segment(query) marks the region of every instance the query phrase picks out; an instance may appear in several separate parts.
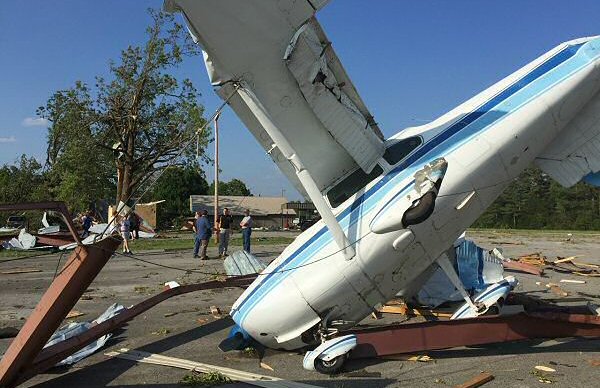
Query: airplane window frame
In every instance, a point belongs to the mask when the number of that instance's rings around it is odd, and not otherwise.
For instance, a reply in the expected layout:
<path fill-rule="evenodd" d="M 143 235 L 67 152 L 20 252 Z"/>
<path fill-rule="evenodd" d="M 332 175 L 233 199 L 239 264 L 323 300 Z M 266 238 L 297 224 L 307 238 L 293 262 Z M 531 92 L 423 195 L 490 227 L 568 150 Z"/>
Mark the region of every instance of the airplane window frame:
<path fill-rule="evenodd" d="M 386 169 L 378 163 L 369 174 L 365 173 L 360 167 L 347 175 L 328 190 L 325 196 L 331 207 L 335 209 L 341 205 L 355 194 L 366 187 L 372 182 L 383 175 Z M 335 189 L 339 187 L 350 179 L 359 172 L 363 172 L 364 176 L 360 183 L 351 185 L 352 193 L 346 192 L 339 195 L 335 198 L 331 197 Z"/>
<path fill-rule="evenodd" d="M 382 157 L 385 162 L 390 166 L 395 166 L 411 154 L 417 149 L 423 145 L 424 143 L 422 136 L 412 136 L 407 138 L 399 139 L 388 146 L 387 146 Z M 419 141 L 416 145 L 398 159 L 394 161 L 390 161 L 386 156 L 389 150 L 409 140 L 415 139 L 415 137 Z"/>

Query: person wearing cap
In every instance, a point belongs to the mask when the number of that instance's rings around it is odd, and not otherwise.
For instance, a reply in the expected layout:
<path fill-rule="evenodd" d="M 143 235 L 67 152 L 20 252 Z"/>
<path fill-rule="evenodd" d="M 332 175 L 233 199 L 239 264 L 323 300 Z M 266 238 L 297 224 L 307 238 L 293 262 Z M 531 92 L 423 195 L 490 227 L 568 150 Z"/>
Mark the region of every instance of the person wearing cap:
<path fill-rule="evenodd" d="M 240 223 L 240 227 L 242 228 L 243 244 L 243 248 L 246 252 L 250 253 L 250 236 L 251 236 L 253 220 L 251 219 L 249 208 L 244 211 L 245 216 Z"/>
<path fill-rule="evenodd" d="M 203 210 L 201 213 L 199 218 L 195 220 L 194 230 L 196 234 L 195 240 L 194 251 L 194 258 L 199 258 L 198 254 L 200 250 L 200 260 L 207 260 L 207 249 L 210 238 L 212 234 L 212 227 L 208 219 L 208 214 L 207 210 Z"/>

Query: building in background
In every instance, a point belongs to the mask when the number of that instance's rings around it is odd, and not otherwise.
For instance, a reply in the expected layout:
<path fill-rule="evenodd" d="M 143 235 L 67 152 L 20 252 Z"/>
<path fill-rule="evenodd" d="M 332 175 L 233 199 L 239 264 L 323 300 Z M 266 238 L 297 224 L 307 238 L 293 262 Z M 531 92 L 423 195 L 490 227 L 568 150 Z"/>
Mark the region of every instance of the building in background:
<path fill-rule="evenodd" d="M 276 229 L 285 228 L 291 225 L 294 218 L 296 218 L 296 212 L 292 209 L 287 209 L 285 204 L 289 203 L 285 197 L 238 196 L 219 196 L 219 213 L 222 213 L 222 209 L 226 207 L 229 209 L 234 218 L 234 227 L 239 229 L 239 223 L 242 219 L 244 210 L 249 209 L 254 222 L 254 228 L 261 228 Z M 193 212 L 204 210 L 208 211 L 210 221 L 213 222 L 214 218 L 214 196 L 210 195 L 190 195 L 190 210 Z"/>

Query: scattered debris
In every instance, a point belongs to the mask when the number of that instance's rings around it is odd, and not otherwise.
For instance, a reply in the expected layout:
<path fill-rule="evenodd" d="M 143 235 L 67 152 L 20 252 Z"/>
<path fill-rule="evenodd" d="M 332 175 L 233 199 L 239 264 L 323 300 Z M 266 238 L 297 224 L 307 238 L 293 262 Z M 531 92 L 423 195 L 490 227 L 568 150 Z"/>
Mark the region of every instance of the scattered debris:
<path fill-rule="evenodd" d="M 260 358 L 257 350 L 253 347 L 246 347 L 240 351 L 240 356 L 247 358 Z"/>
<path fill-rule="evenodd" d="M 178 314 L 178 312 L 172 312 L 168 313 L 166 313 L 165 312 L 164 317 L 170 317 L 174 316 Z"/>
<path fill-rule="evenodd" d="M 239 276 L 253 274 L 262 272 L 266 267 L 264 263 L 263 263 L 255 256 L 243 250 L 238 250 L 225 258 L 223 264 L 227 275 L 232 276 Z"/>
<path fill-rule="evenodd" d="M 161 336 L 165 336 L 169 334 L 170 332 L 170 330 L 166 328 L 163 327 L 158 330 L 151 333 L 151 334 Z"/>
<path fill-rule="evenodd" d="M 29 268 L 26 268 L 22 269 L 14 269 L 0 272 L 2 274 L 20 274 L 27 273 L 42 272 L 42 270 L 41 269 Z"/>
<path fill-rule="evenodd" d="M 514 261 L 518 261 L 518 262 L 542 267 L 548 264 L 550 264 L 549 263 L 546 257 L 541 254 L 541 252 L 536 252 L 534 253 L 528 254 L 517 257 Z"/>
<path fill-rule="evenodd" d="M 551 292 L 558 296 L 565 297 L 569 295 L 568 293 L 561 288 L 556 284 L 552 283 L 548 283 L 547 285 L 546 283 L 546 287 L 550 289 Z"/>
<path fill-rule="evenodd" d="M 221 318 L 221 310 L 216 306 L 210 306 L 210 311 L 213 317 L 217 318 Z"/>
<path fill-rule="evenodd" d="M 261 361 L 259 364 L 261 368 L 271 371 L 274 371 L 274 369 L 269 365 Z"/>
<path fill-rule="evenodd" d="M 77 322 L 71 323 L 60 329 L 55 332 L 45 346 L 46 347 L 57 344 L 70 338 L 84 333 L 92 327 L 107 320 L 112 318 L 126 309 L 124 306 L 115 303 L 107 308 L 98 318 L 90 322 Z M 56 365 L 68 365 L 73 364 L 94 353 L 104 345 L 112 335 L 112 332 L 99 338 L 95 341 L 69 356 Z"/>
<path fill-rule="evenodd" d="M 0 328 L 0 339 L 7 338 L 12 338 L 16 337 L 20 330 L 13 327 L 6 327 L 4 328 Z"/>
<path fill-rule="evenodd" d="M 548 377 L 546 373 L 542 371 L 534 369 L 530 373 L 537 378 L 538 381 L 542 383 L 551 384 L 555 382 L 555 380 L 549 377 Z"/>
<path fill-rule="evenodd" d="M 451 312 L 418 308 L 409 308 L 404 304 L 386 304 L 379 308 L 378 312 L 383 313 L 400 314 L 410 316 L 439 317 L 437 318 L 449 318 L 453 315 Z"/>
<path fill-rule="evenodd" d="M 85 315 L 86 314 L 79 311 L 75 310 L 72 310 L 67 314 L 66 319 L 70 319 L 78 317 Z"/>
<path fill-rule="evenodd" d="M 588 360 L 588 362 L 589 362 L 591 366 L 600 366 L 600 359 L 596 359 L 594 360 Z"/>
<path fill-rule="evenodd" d="M 582 280 L 562 279 L 561 278 L 560 283 L 569 283 L 580 284 L 584 284 L 587 282 L 583 280 Z"/>
<path fill-rule="evenodd" d="M 535 369 L 545 372 L 556 372 L 556 370 L 552 368 L 540 365 L 536 366 L 535 365 Z"/>
<path fill-rule="evenodd" d="M 194 386 L 198 385 L 205 386 L 213 386 L 227 384 L 232 383 L 231 379 L 218 372 L 213 372 L 203 373 L 194 372 L 185 375 L 179 382 L 180 385 L 189 386 Z"/>
<path fill-rule="evenodd" d="M 390 360 L 403 361 L 424 362 L 430 362 L 435 360 L 431 357 L 427 355 L 388 355 L 386 356 L 382 356 L 381 358 Z"/>
<path fill-rule="evenodd" d="M 218 372 L 232 380 L 243 382 L 249 384 L 266 388 L 278 388 L 284 386 L 288 388 L 316 388 L 312 385 L 291 381 L 284 380 L 273 376 L 261 375 L 224 367 L 206 364 L 178 358 L 164 356 L 145 352 L 126 349 L 119 350 L 104 354 L 111 357 L 117 357 L 144 363 L 174 367 L 203 373 Z"/>
<path fill-rule="evenodd" d="M 170 281 L 165 283 L 164 282 L 165 290 L 166 290 L 178 287 L 181 285 L 178 282 L 174 281 Z"/>
<path fill-rule="evenodd" d="M 482 372 L 477 376 L 476 376 L 464 383 L 455 386 L 455 388 L 473 388 L 478 387 L 494 379 L 494 376 L 490 373 L 486 372 Z"/>

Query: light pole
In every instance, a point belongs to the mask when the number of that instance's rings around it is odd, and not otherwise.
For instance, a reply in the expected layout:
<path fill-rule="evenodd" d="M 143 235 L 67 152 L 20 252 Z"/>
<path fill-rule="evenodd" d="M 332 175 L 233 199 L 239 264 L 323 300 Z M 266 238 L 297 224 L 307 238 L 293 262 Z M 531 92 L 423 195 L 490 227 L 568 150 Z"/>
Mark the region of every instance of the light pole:
<path fill-rule="evenodd" d="M 219 200 L 218 194 L 219 172 L 219 142 L 218 121 L 220 114 L 219 112 L 214 119 L 215 141 L 215 167 L 214 190 L 214 228 L 216 232 L 216 241 L 219 242 L 218 218 Z"/>

